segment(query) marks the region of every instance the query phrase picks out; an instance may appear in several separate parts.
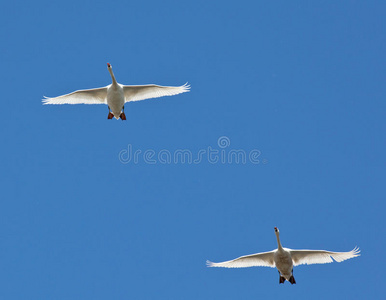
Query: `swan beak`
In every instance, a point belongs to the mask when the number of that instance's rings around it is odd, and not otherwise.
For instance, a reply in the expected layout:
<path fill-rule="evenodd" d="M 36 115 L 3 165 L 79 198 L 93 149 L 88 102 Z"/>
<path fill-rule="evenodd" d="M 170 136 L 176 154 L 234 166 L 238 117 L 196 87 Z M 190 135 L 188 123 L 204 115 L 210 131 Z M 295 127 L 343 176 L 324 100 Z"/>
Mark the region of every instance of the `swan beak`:
<path fill-rule="evenodd" d="M 107 63 L 108 68 L 112 67 L 111 66 L 110 63 Z"/>

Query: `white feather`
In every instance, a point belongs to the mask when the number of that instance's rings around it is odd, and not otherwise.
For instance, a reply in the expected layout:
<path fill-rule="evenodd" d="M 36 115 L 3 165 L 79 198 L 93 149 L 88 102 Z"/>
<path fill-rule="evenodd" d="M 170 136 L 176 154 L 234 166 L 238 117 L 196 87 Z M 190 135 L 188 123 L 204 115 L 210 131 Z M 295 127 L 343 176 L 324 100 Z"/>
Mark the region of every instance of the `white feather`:
<path fill-rule="evenodd" d="M 233 260 L 217 263 L 207 261 L 207 266 L 210 267 L 216 267 L 235 268 L 239 268 L 259 266 L 274 267 L 275 267 L 274 256 L 274 251 L 269 251 L 271 252 L 266 252 L 254 254 L 250 255 L 242 256 Z"/>
<path fill-rule="evenodd" d="M 333 258 L 337 262 L 341 262 L 345 260 L 360 256 L 360 252 L 359 248 L 355 247 L 354 249 L 348 252 L 333 252 L 322 250 L 290 250 L 291 255 L 294 265 L 295 266 L 305 264 L 322 264 L 329 263 L 333 262 Z"/>
<path fill-rule="evenodd" d="M 127 86 L 123 86 L 125 102 L 138 101 L 152 98 L 156 98 L 166 96 L 171 96 L 190 91 L 190 87 L 187 83 L 179 87 L 165 86 L 161 86 L 152 84 L 152 85 Z"/>
<path fill-rule="evenodd" d="M 92 89 L 84 90 L 80 90 L 64 95 L 56 97 L 44 97 L 43 104 L 106 104 L 107 93 L 108 85 L 107 87 Z"/>

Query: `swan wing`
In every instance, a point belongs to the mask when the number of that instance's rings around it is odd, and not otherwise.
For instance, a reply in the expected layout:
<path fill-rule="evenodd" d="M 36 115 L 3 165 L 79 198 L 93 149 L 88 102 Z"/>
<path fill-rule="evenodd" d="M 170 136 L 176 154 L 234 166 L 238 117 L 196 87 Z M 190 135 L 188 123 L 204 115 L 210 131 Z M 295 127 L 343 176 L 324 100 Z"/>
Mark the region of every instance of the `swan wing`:
<path fill-rule="evenodd" d="M 102 87 L 104 88 L 99 88 L 83 90 L 78 90 L 68 94 L 52 98 L 48 97 L 44 97 L 43 104 L 105 104 L 107 96 L 107 87 Z"/>
<path fill-rule="evenodd" d="M 125 102 L 136 101 L 152 98 L 156 98 L 166 96 L 171 96 L 190 91 L 190 85 L 186 84 L 177 87 L 161 86 L 152 84 L 150 85 L 128 86 L 123 86 L 124 95 L 125 99 Z"/>
<path fill-rule="evenodd" d="M 360 252 L 359 248 L 355 247 L 354 249 L 348 252 L 333 252 L 322 250 L 290 250 L 290 251 L 294 265 L 295 266 L 303 264 L 322 264 L 329 263 L 333 262 L 333 259 L 338 262 L 341 262 L 348 259 L 360 256 Z"/>
<path fill-rule="evenodd" d="M 216 263 L 208 261 L 207 262 L 207 266 L 210 267 L 216 267 L 235 268 L 239 268 L 259 266 L 274 267 L 275 267 L 274 256 L 274 251 L 269 251 L 271 252 L 266 252 L 249 255 L 246 256 L 242 256 L 233 260 L 222 262 Z"/>

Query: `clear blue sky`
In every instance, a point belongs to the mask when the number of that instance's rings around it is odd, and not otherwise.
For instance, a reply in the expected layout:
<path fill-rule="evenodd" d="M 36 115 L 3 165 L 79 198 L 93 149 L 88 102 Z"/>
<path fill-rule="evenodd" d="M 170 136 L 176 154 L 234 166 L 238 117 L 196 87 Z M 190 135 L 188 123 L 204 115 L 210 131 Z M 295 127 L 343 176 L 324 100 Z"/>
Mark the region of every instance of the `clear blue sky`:
<path fill-rule="evenodd" d="M 385 198 L 386 29 L 384 1 L 184 1 L 3 1 L 0 16 L 2 105 L 1 136 L 0 269 L 0 299 L 258 299 L 334 299 L 379 299 L 384 296 Z M 57 96 L 79 89 L 106 86 L 112 81 L 105 65 L 112 63 L 118 82 L 125 84 L 181 85 L 188 81 L 192 87 L 191 93 L 127 104 L 126 110 L 127 121 L 107 120 L 108 109 L 105 105 L 42 106 L 42 96 Z M 279 226 L 283 245 L 287 247 L 348 251 L 358 244 L 363 256 L 341 263 L 297 267 L 294 272 L 298 285 L 280 284 L 278 272 L 272 268 L 206 269 L 205 260 L 219 261 L 277 248 L 273 226 Z M 133 149 L 174 152 L 178 149 L 187 149 L 194 153 L 210 147 L 219 149 L 218 138 L 226 136 L 231 144 L 225 149 L 260 150 L 260 164 L 211 163 L 204 159 L 200 164 L 122 163 L 118 154 L 131 145 Z"/>

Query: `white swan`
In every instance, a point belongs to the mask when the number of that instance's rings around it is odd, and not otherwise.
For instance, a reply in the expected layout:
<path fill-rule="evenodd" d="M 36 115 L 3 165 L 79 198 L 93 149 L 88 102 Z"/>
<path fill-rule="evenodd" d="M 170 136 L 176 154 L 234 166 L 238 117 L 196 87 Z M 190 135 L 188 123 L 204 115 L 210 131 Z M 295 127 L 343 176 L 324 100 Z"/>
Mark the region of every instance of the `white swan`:
<path fill-rule="evenodd" d="M 322 250 L 294 250 L 282 247 L 279 238 L 279 231 L 277 227 L 274 227 L 278 245 L 278 249 L 272 251 L 243 256 L 233 260 L 217 263 L 207 261 L 207 267 L 214 267 L 237 268 L 259 266 L 275 267 L 279 270 L 280 278 L 279 283 L 284 283 L 286 279 L 292 284 L 296 284 L 293 274 L 293 266 L 304 264 L 319 264 L 330 263 L 334 260 L 340 262 L 360 255 L 360 250 L 356 246 L 352 251 L 346 252 L 333 252 Z"/>
<path fill-rule="evenodd" d="M 160 86 L 152 84 L 148 85 L 128 86 L 122 85 L 117 82 L 113 73 L 111 64 L 107 63 L 108 70 L 112 78 L 112 84 L 105 87 L 85 90 L 80 90 L 64 95 L 52 98 L 44 97 L 43 104 L 107 104 L 109 108 L 108 120 L 114 117 L 117 119 L 127 120 L 124 111 L 124 103 L 132 101 L 137 101 L 151 98 L 155 98 L 165 96 L 170 96 L 190 91 L 190 86 L 186 84 L 178 87 Z"/>

